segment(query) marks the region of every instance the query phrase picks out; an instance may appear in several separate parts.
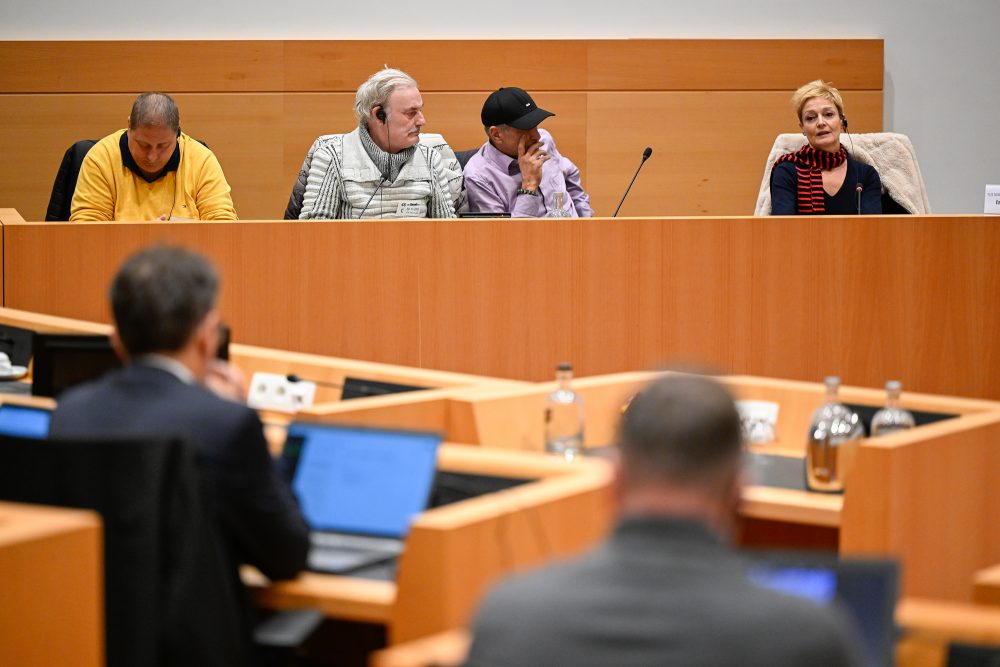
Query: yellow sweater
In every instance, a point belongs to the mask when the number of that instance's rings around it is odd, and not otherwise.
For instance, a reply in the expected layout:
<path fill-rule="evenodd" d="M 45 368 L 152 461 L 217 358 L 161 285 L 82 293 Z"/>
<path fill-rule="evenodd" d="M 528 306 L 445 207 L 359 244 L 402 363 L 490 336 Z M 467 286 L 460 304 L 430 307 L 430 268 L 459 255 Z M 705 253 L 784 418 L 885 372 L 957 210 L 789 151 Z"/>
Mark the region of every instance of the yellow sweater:
<path fill-rule="evenodd" d="M 168 172 L 151 184 L 124 166 L 119 142 L 125 130 L 121 130 L 106 137 L 91 148 L 82 163 L 71 209 L 70 221 L 150 221 L 166 214 L 173 219 L 230 220 L 237 219 L 231 196 L 231 190 L 215 155 L 204 145 L 182 133 L 178 140 L 180 160 L 177 170 Z"/>

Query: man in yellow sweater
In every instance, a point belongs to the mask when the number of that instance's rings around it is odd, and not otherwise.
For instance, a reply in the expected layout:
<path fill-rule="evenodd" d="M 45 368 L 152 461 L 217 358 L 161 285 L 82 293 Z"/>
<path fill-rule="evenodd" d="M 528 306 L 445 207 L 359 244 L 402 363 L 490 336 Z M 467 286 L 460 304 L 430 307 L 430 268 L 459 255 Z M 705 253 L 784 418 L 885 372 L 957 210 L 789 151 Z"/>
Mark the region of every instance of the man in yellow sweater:
<path fill-rule="evenodd" d="M 232 220 L 237 218 L 231 196 L 231 191 L 216 156 L 205 146 L 181 132 L 177 106 L 169 95 L 154 92 L 141 94 L 133 104 L 127 130 L 120 130 L 104 138 L 91 148 L 82 164 L 71 208 L 70 221 Z"/>

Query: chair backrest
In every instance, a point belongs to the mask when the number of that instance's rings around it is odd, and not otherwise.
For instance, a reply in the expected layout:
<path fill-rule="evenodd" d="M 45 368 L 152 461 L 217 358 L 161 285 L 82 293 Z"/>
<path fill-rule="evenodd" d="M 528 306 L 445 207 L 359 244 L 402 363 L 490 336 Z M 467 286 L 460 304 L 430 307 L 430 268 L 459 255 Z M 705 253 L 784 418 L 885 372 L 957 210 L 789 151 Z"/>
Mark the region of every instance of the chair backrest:
<path fill-rule="evenodd" d="M 460 151 L 456 152 L 456 156 L 458 161 L 460 165 L 463 170 L 468 162 L 472 156 L 478 152 L 478 147 L 473 149 Z"/>
<path fill-rule="evenodd" d="M 852 157 L 860 162 L 873 166 L 878 172 L 883 187 L 883 213 L 894 213 L 929 214 L 931 211 L 924 183 L 912 144 L 906 135 L 895 133 L 867 133 L 861 134 L 843 135 L 842 143 L 847 146 Z M 801 134 L 784 133 L 777 136 L 766 161 L 754 213 L 759 216 L 771 214 L 770 179 L 774 163 L 780 156 L 797 150 L 806 144 L 806 138 Z"/>
<path fill-rule="evenodd" d="M 249 632 L 242 614 L 238 589 L 212 522 L 201 502 L 201 481 L 191 447 L 174 440 L 36 441 L 0 435 L 0 499 L 90 509 L 100 512 L 104 525 L 105 589 L 107 666 L 112 667 L 135 665 L 246 664 Z"/>
<path fill-rule="evenodd" d="M 55 179 L 46 214 L 45 221 L 68 221 L 71 211 L 71 205 L 81 166 L 86 155 L 98 140 L 80 140 L 71 145 L 65 153 Z"/>

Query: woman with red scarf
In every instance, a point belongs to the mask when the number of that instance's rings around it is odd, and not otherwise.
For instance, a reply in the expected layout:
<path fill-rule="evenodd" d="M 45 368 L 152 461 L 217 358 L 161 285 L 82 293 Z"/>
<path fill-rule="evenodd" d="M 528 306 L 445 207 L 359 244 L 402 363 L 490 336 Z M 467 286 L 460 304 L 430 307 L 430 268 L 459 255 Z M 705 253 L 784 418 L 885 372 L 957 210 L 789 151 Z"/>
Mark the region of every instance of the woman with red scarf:
<path fill-rule="evenodd" d="M 839 91 L 822 80 L 817 80 L 800 87 L 791 99 L 797 111 L 800 127 L 809 144 L 795 152 L 784 155 L 776 160 L 771 175 L 772 215 L 818 214 L 839 215 L 881 214 L 881 182 L 874 167 L 851 159 L 840 140 L 841 133 L 848 125 Z"/>

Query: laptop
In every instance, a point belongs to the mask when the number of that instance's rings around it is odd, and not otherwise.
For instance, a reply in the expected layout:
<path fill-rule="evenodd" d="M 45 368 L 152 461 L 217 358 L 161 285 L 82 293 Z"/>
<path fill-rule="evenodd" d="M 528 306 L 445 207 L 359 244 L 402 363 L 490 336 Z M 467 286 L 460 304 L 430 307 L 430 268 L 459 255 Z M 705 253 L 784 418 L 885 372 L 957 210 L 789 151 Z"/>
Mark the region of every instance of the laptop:
<path fill-rule="evenodd" d="M 854 622 L 866 654 L 866 664 L 872 667 L 884 667 L 893 664 L 893 653 L 896 636 L 894 616 L 899 593 L 899 563 L 888 559 L 840 559 L 833 555 L 781 553 L 752 554 L 753 562 L 749 570 L 750 579 L 761 586 L 787 594 L 802 597 L 821 605 L 840 604 Z"/>
<path fill-rule="evenodd" d="M 49 409 L 5 403 L 0 406 L 0 434 L 21 437 L 44 439 L 48 436 L 51 413 Z"/>
<path fill-rule="evenodd" d="M 316 571 L 340 574 L 393 559 L 400 555 L 412 520 L 427 508 L 436 471 L 437 451 L 442 438 L 440 433 L 365 428 L 302 422 L 295 422 L 289 426 L 283 454 L 287 474 L 310 529 L 309 569 Z"/>

